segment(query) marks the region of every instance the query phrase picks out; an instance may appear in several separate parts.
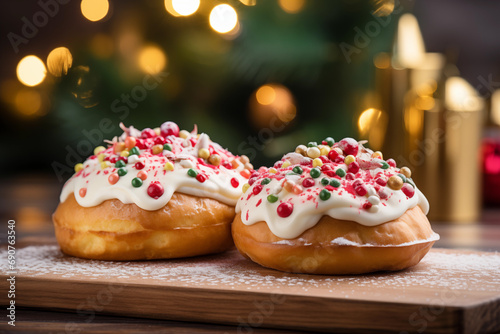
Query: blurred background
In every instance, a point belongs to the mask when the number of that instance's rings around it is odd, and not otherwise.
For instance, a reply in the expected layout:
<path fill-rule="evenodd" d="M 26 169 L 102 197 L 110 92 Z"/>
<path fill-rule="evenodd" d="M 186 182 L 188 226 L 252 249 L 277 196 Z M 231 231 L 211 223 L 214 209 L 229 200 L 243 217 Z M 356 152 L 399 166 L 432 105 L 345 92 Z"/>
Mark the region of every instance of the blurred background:
<path fill-rule="evenodd" d="M 148 1 L 114 0 L 24 0 L 12 2 L 1 12 L 0 125 L 2 220 L 15 219 L 20 233 L 52 233 L 51 214 L 57 205 L 60 189 L 73 172 L 73 166 L 87 157 L 102 141 L 121 134 L 119 122 L 139 128 L 156 127 L 168 119 L 177 122 L 182 129 L 191 130 L 194 125 L 236 154 L 247 154 L 255 166 L 269 165 L 299 144 L 331 136 L 338 140 L 346 136 L 369 140 L 368 146 L 412 169 L 416 180 L 431 202 L 431 221 L 495 224 L 500 221 L 500 71 L 499 2 L 454 0 L 432 1 L 362 0 L 152 0 Z M 468 224 L 465 240 L 470 240 L 472 224 Z"/>

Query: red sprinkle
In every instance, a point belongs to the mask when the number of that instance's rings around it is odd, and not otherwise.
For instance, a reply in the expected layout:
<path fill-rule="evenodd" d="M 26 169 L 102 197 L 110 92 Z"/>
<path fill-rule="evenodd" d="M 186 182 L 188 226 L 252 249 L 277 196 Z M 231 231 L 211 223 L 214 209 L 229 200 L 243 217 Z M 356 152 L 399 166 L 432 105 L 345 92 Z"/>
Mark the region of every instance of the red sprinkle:
<path fill-rule="evenodd" d="M 375 181 L 378 185 L 382 186 L 386 186 L 387 182 L 387 180 L 383 178 L 377 178 Z"/>
<path fill-rule="evenodd" d="M 372 204 L 371 203 L 367 201 L 367 203 L 366 201 L 363 205 L 363 209 L 368 210 L 372 207 Z"/>
<path fill-rule="evenodd" d="M 79 193 L 80 197 L 85 197 L 87 192 L 87 188 L 80 188 Z"/>
<path fill-rule="evenodd" d="M 328 154 L 328 158 L 329 156 L 330 160 L 335 161 L 335 160 L 339 155 L 339 153 L 335 150 L 330 150 Z"/>
<path fill-rule="evenodd" d="M 251 178 L 250 177 L 250 173 L 251 174 L 250 170 L 246 169 L 245 169 L 241 171 L 240 170 L 240 175 L 247 179 Z"/>
<path fill-rule="evenodd" d="M 237 188 L 239 186 L 239 182 L 236 178 L 232 178 L 231 181 L 231 185 L 235 188 Z"/>
<path fill-rule="evenodd" d="M 137 177 L 144 181 L 145 180 L 147 179 L 147 173 L 144 171 L 140 171 L 137 175 Z"/>
<path fill-rule="evenodd" d="M 390 166 L 395 168 L 396 167 L 396 163 L 395 160 L 391 158 L 391 159 L 386 160 L 387 164 Z"/>
<path fill-rule="evenodd" d="M 348 166 L 348 172 L 350 172 L 354 174 L 358 173 L 360 168 L 360 167 L 358 163 L 358 162 L 355 161 L 351 163 Z"/>
<path fill-rule="evenodd" d="M 288 202 L 284 202 L 286 203 L 281 203 L 277 208 L 277 213 L 280 217 L 285 218 L 289 216 L 290 216 L 293 211 L 293 204 Z"/>
<path fill-rule="evenodd" d="M 263 186 L 259 184 L 260 185 L 256 185 L 253 189 L 252 191 L 254 195 L 256 195 L 260 193 L 262 191 L 263 187 Z"/>
<path fill-rule="evenodd" d="M 348 180 L 353 180 L 355 179 L 355 175 L 353 173 L 347 172 L 345 178 Z"/>
<path fill-rule="evenodd" d="M 227 169 L 232 169 L 232 164 L 228 162 L 224 163 L 221 165 Z"/>
<path fill-rule="evenodd" d="M 257 180 L 257 177 L 251 177 L 248 181 L 248 182 L 250 186 L 254 184 L 253 183 Z"/>
<path fill-rule="evenodd" d="M 405 183 L 401 189 L 406 196 L 410 198 L 412 198 L 414 196 L 415 192 L 415 190 L 410 184 L 406 183 Z"/>
<path fill-rule="evenodd" d="M 315 182 L 313 178 L 305 178 L 302 183 L 302 186 L 306 188 L 307 188 L 311 187 L 315 185 Z"/>
<path fill-rule="evenodd" d="M 140 170 L 144 168 L 145 167 L 144 163 L 139 161 L 140 162 L 135 163 L 135 165 L 134 165 L 137 170 Z"/>
<path fill-rule="evenodd" d="M 158 136 L 154 139 L 154 143 L 158 145 L 163 145 L 165 142 L 165 138 L 160 136 Z"/>
<path fill-rule="evenodd" d="M 207 180 L 207 176 L 203 174 L 199 173 L 201 174 L 196 175 L 196 179 L 201 183 L 205 182 Z"/>
<path fill-rule="evenodd" d="M 351 138 L 345 138 L 340 141 L 339 142 L 339 147 L 343 150 L 344 154 L 356 156 L 358 152 L 359 147 L 358 143 L 355 139 Z"/>
<path fill-rule="evenodd" d="M 355 189 L 356 193 L 360 196 L 365 196 L 367 193 L 367 187 L 363 184 L 356 186 Z"/>
<path fill-rule="evenodd" d="M 164 189 L 162 185 L 156 182 L 150 184 L 147 190 L 148 195 L 153 198 L 156 199 L 163 195 L 164 191 Z"/>
<path fill-rule="evenodd" d="M 141 133 L 141 138 L 145 139 L 148 138 L 152 138 L 156 136 L 156 132 L 153 129 L 149 128 L 145 128 Z"/>

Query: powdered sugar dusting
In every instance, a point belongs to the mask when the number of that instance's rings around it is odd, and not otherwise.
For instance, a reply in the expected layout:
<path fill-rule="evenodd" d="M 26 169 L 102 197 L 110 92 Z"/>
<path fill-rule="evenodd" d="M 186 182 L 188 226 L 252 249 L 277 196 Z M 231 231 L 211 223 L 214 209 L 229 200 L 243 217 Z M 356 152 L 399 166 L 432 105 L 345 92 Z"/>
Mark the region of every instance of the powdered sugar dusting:
<path fill-rule="evenodd" d="M 245 259 L 236 251 L 210 256 L 174 260 L 115 262 L 80 259 L 64 255 L 55 244 L 42 246 L 30 246 L 17 250 L 18 277 L 46 278 L 66 280 L 79 280 L 100 282 L 107 281 L 128 284 L 140 284 L 202 288 L 248 290 L 255 290 L 284 293 L 315 295 L 327 297 L 374 300 L 386 299 L 407 302 L 408 298 L 416 298 L 430 303 L 445 299 L 454 303 L 470 304 L 482 301 L 500 298 L 500 253 L 483 253 L 448 250 L 431 250 L 418 266 L 399 272 L 352 276 L 332 276 L 293 274 L 263 268 Z M 0 272 L 5 273 L 7 269 L 6 261 L 0 263 Z M 6 258 L 6 250 L 1 250 L 0 257 Z"/>

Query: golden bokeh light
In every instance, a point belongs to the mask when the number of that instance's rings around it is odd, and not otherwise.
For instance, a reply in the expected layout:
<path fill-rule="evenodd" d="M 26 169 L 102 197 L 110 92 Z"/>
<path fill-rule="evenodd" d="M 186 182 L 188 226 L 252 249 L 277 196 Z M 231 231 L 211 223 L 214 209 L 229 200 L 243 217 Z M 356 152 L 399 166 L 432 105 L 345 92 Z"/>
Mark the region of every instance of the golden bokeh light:
<path fill-rule="evenodd" d="M 52 50 L 49 54 L 47 58 L 47 68 L 50 73 L 56 77 L 60 77 L 67 74 L 72 65 L 73 59 L 71 52 L 65 47 L 59 47 Z"/>
<path fill-rule="evenodd" d="M 300 12 L 304 7 L 305 5 L 305 0 L 279 0 L 278 3 L 282 10 L 288 13 L 293 14 Z"/>
<path fill-rule="evenodd" d="M 198 9 L 200 5 L 200 0 L 172 0 L 171 2 L 173 8 L 175 12 L 182 16 L 188 16 L 194 14 Z"/>
<path fill-rule="evenodd" d="M 386 69 L 390 67 L 391 65 L 391 58 L 389 54 L 384 52 L 381 52 L 374 57 L 374 64 L 376 68 L 382 69 Z"/>
<path fill-rule="evenodd" d="M 138 60 L 138 64 L 141 70 L 145 72 L 145 73 L 154 74 L 161 72 L 165 68 L 167 64 L 167 57 L 165 53 L 158 46 L 154 45 L 150 45 L 142 48 L 139 53 Z"/>
<path fill-rule="evenodd" d="M 495 90 L 492 95 L 491 98 L 491 120 L 494 124 L 499 125 L 500 125 L 500 90 Z"/>
<path fill-rule="evenodd" d="M 393 13 L 395 6 L 395 1 L 393 0 L 372 0 L 372 4 L 374 8 L 373 15 L 380 17 L 384 17 L 389 15 Z"/>
<path fill-rule="evenodd" d="M 214 7 L 211 12 L 209 18 L 210 26 L 217 32 L 223 34 L 227 33 L 233 30 L 237 26 L 238 20 L 238 16 L 234 8 L 227 4 L 221 4 Z"/>
<path fill-rule="evenodd" d="M 100 58 L 107 58 L 111 57 L 114 51 L 114 44 L 113 39 L 109 36 L 101 33 L 97 33 L 92 39 L 90 43 L 90 48 L 94 54 Z"/>
<path fill-rule="evenodd" d="M 18 64 L 16 71 L 19 81 L 27 86 L 35 86 L 41 83 L 45 79 L 46 75 L 46 67 L 41 59 L 33 55 L 30 55 L 23 58 Z"/>
<path fill-rule="evenodd" d="M 42 98 L 39 92 L 33 89 L 28 88 L 24 88 L 19 90 L 15 96 L 14 100 L 14 104 L 17 111 L 21 114 L 26 116 L 30 116 L 34 115 L 39 112 L 42 106 Z"/>
<path fill-rule="evenodd" d="M 295 119 L 297 111 L 292 93 L 283 85 L 275 84 L 266 84 L 257 89 L 250 100 L 250 108 L 252 120 L 255 125 L 260 128 L 269 127 L 278 124 L 286 124 Z"/>
<path fill-rule="evenodd" d="M 173 4 L 173 0 L 165 0 L 164 3 L 165 8 L 169 14 L 175 17 L 177 17 L 182 16 L 174 9 Z"/>
<path fill-rule="evenodd" d="M 239 0 L 241 3 L 247 6 L 255 6 L 257 2 L 256 0 Z"/>
<path fill-rule="evenodd" d="M 256 95 L 257 102 L 263 105 L 268 105 L 274 102 L 276 98 L 276 92 L 274 88 L 268 85 L 264 85 L 257 90 Z"/>
<path fill-rule="evenodd" d="M 81 11 L 84 17 L 90 21 L 94 22 L 102 19 L 108 14 L 109 8 L 109 4 L 108 0 L 82 0 L 81 5 Z"/>
<path fill-rule="evenodd" d="M 370 148 L 377 150 L 381 149 L 383 142 L 387 126 L 388 119 L 387 114 L 380 110 L 373 108 L 368 108 L 361 113 L 358 119 L 358 128 L 360 135 L 363 139 L 367 139 L 370 144 Z"/>

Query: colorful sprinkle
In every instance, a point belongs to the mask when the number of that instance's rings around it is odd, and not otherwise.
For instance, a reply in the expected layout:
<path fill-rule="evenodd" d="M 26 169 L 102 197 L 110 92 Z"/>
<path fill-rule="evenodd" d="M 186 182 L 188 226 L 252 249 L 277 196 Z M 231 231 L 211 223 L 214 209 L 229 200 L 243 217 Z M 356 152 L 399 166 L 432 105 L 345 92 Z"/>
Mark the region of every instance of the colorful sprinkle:
<path fill-rule="evenodd" d="M 125 167 L 126 165 L 124 161 L 123 160 L 119 160 L 115 163 L 115 167 L 118 168 Z"/>
<path fill-rule="evenodd" d="M 293 167 L 292 171 L 297 174 L 301 174 L 303 173 L 303 169 L 299 166 L 294 166 L 296 167 Z"/>
<path fill-rule="evenodd" d="M 261 181 L 261 185 L 266 185 L 270 183 L 271 181 L 271 179 L 266 177 L 267 178 L 265 178 Z"/>
<path fill-rule="evenodd" d="M 307 147 L 310 147 L 308 148 L 313 147 L 317 147 L 318 146 L 317 142 L 309 142 L 307 145 Z"/>
<path fill-rule="evenodd" d="M 323 161 L 321 159 L 317 158 L 316 157 L 313 161 L 312 166 L 315 167 L 321 167 L 323 165 Z"/>
<path fill-rule="evenodd" d="M 402 179 L 398 176 L 394 175 L 389 178 L 387 183 L 390 188 L 394 190 L 400 190 L 402 187 L 404 183 Z"/>
<path fill-rule="evenodd" d="M 102 152 L 106 150 L 106 148 L 102 146 L 99 146 L 95 148 L 94 151 L 94 155 L 97 155 Z"/>
<path fill-rule="evenodd" d="M 129 155 L 139 155 L 140 153 L 139 149 L 136 147 L 134 147 L 129 150 Z"/>
<path fill-rule="evenodd" d="M 329 185 L 335 188 L 337 188 L 341 186 L 341 182 L 340 181 L 336 179 L 332 179 L 331 181 L 330 179 Z"/>
<path fill-rule="evenodd" d="M 148 186 L 147 193 L 149 196 L 155 199 L 157 199 L 163 195 L 164 193 L 164 189 L 162 185 L 160 183 L 156 182 L 154 183 L 152 183 Z"/>
<path fill-rule="evenodd" d="M 311 187 L 315 185 L 315 182 L 313 178 L 306 178 L 302 181 L 302 185 L 304 188 L 308 188 Z"/>
<path fill-rule="evenodd" d="M 335 144 L 335 140 L 331 137 L 327 137 L 324 141 L 326 142 L 326 144 L 330 146 L 330 147 L 334 145 Z"/>
<path fill-rule="evenodd" d="M 108 161 L 102 161 L 101 164 L 101 169 L 106 169 L 104 168 L 110 167 L 110 165 Z"/>
<path fill-rule="evenodd" d="M 130 154 L 128 150 L 123 150 L 120 154 L 121 157 L 128 157 Z"/>
<path fill-rule="evenodd" d="M 379 168 L 383 169 L 384 169 L 384 170 L 389 168 L 389 164 L 387 162 L 383 161 L 380 162 L 382 166 Z"/>
<path fill-rule="evenodd" d="M 190 133 L 189 132 L 185 130 L 181 130 L 179 133 L 179 137 L 185 139 L 189 138 L 190 137 Z"/>
<path fill-rule="evenodd" d="M 277 202 L 278 200 L 278 196 L 274 194 L 271 194 L 267 196 L 267 198 L 268 202 L 273 203 Z"/>
<path fill-rule="evenodd" d="M 352 155 L 347 155 L 345 158 L 344 163 L 347 165 L 351 164 L 351 163 L 355 162 L 356 158 Z"/>
<path fill-rule="evenodd" d="M 400 173 L 396 175 L 401 178 L 404 183 L 406 183 L 407 179 L 406 180 L 406 176 Z"/>
<path fill-rule="evenodd" d="M 403 192 L 408 198 L 412 198 L 414 196 L 415 192 L 415 189 L 409 184 L 407 183 L 403 185 L 401 189 Z"/>
<path fill-rule="evenodd" d="M 128 171 L 124 168 L 121 168 L 117 170 L 117 175 L 120 176 L 124 176 L 126 175 Z"/>
<path fill-rule="evenodd" d="M 262 191 L 263 187 L 262 185 L 256 185 L 253 189 L 252 191 L 254 195 L 256 195 L 260 193 Z"/>
<path fill-rule="evenodd" d="M 345 138 L 340 141 L 339 142 L 339 148 L 343 150 L 344 154 L 356 156 L 358 152 L 359 148 L 358 142 L 355 139 L 351 138 Z"/>
<path fill-rule="evenodd" d="M 324 201 L 328 200 L 331 196 L 331 192 L 325 189 L 324 189 L 320 191 L 319 195 L 320 199 Z"/>
<path fill-rule="evenodd" d="M 221 162 L 221 158 L 220 155 L 216 154 L 213 154 L 209 156 L 208 161 L 211 164 L 215 166 L 219 166 Z"/>
<path fill-rule="evenodd" d="M 329 184 L 330 182 L 328 178 L 322 178 L 320 182 L 321 182 L 321 184 L 325 186 Z"/>
<path fill-rule="evenodd" d="M 269 173 L 274 174 L 278 173 L 277 172 L 277 170 L 273 167 L 269 169 Z"/>
<path fill-rule="evenodd" d="M 340 177 L 344 177 L 346 174 L 345 170 L 341 168 L 339 168 L 334 172 Z"/>
<path fill-rule="evenodd" d="M 169 144 L 167 143 L 163 145 L 163 150 L 172 151 L 172 146 Z"/>
<path fill-rule="evenodd" d="M 283 218 L 289 217 L 292 214 L 293 210 L 293 204 L 288 202 L 284 202 L 286 203 L 281 203 L 277 208 L 277 215 Z"/>
<path fill-rule="evenodd" d="M 383 159 L 383 155 L 380 151 L 376 151 L 374 152 L 373 152 L 371 157 L 374 158 L 383 160 L 381 159 Z"/>
<path fill-rule="evenodd" d="M 132 186 L 137 188 L 142 186 L 143 182 L 143 180 L 138 177 L 136 177 L 131 180 L 131 182 Z"/>
<path fill-rule="evenodd" d="M 105 154 L 99 154 L 97 155 L 97 159 L 99 162 L 103 162 L 105 157 Z"/>
<path fill-rule="evenodd" d="M 159 145 L 154 145 L 151 149 L 152 153 L 155 154 L 159 154 L 163 152 L 163 145 L 157 144 Z"/>
<path fill-rule="evenodd" d="M 174 170 L 174 164 L 170 162 L 166 162 L 164 166 L 164 170 L 165 170 L 169 171 Z"/>
<path fill-rule="evenodd" d="M 204 148 L 202 148 L 198 150 L 198 157 L 202 158 L 203 159 L 208 159 L 210 157 L 210 153 L 208 149 Z"/>
<path fill-rule="evenodd" d="M 237 188 L 239 186 L 239 182 L 236 178 L 232 178 L 230 181 L 232 186 L 235 188 Z"/>
<path fill-rule="evenodd" d="M 83 169 L 83 164 L 81 163 L 79 163 L 75 165 L 74 168 L 74 169 L 76 173 Z"/>
<path fill-rule="evenodd" d="M 360 167 L 358 162 L 355 161 L 351 163 L 348 166 L 348 172 L 355 174 L 359 172 Z"/>
<path fill-rule="evenodd" d="M 251 184 L 245 183 L 242 187 L 242 192 L 244 193 L 249 189 L 250 185 Z"/>
<path fill-rule="evenodd" d="M 116 155 L 117 154 L 121 152 L 125 149 L 125 144 L 122 142 L 117 142 L 115 143 L 114 143 L 113 147 L 113 151 Z"/>
<path fill-rule="evenodd" d="M 207 176 L 205 174 L 201 174 L 201 173 L 197 175 L 196 176 L 197 181 L 201 182 L 199 183 L 203 183 L 207 180 Z"/>
<path fill-rule="evenodd" d="M 303 192 L 303 188 L 299 185 L 294 185 L 293 189 L 292 189 L 294 194 L 298 195 L 302 193 Z"/>
<path fill-rule="evenodd" d="M 321 174 L 321 172 L 319 168 L 312 168 L 310 171 L 310 176 L 313 178 L 318 178 Z"/>
<path fill-rule="evenodd" d="M 112 185 L 116 184 L 118 182 L 119 178 L 119 174 L 117 173 L 111 173 L 108 177 L 108 182 Z"/>
<path fill-rule="evenodd" d="M 282 165 L 281 168 L 285 168 L 289 167 L 291 163 L 289 162 L 291 161 L 285 160 Z"/>
<path fill-rule="evenodd" d="M 137 177 L 144 181 L 145 180 L 147 179 L 148 175 L 145 171 L 140 171 L 137 175 Z"/>
<path fill-rule="evenodd" d="M 191 177 L 196 177 L 198 174 L 199 173 L 195 170 L 191 168 L 189 170 L 188 168 L 187 175 L 189 175 Z"/>
<path fill-rule="evenodd" d="M 140 161 L 136 163 L 134 164 L 136 165 L 134 165 L 137 170 L 140 170 L 144 168 L 145 166 L 146 165 L 142 162 Z"/>
<path fill-rule="evenodd" d="M 386 160 L 387 164 L 392 167 L 394 168 L 396 167 L 396 163 L 394 159 L 391 158 L 391 159 Z"/>
<path fill-rule="evenodd" d="M 307 156 L 313 159 L 318 158 L 321 154 L 321 152 L 319 148 L 317 147 L 309 147 L 307 150 Z"/>
<path fill-rule="evenodd" d="M 136 146 L 136 142 L 137 142 L 135 137 L 130 137 L 130 136 L 125 139 L 125 147 L 130 150 L 131 149 Z"/>
<path fill-rule="evenodd" d="M 295 152 L 304 156 L 307 154 L 307 147 L 304 145 L 298 145 L 295 150 Z"/>
<path fill-rule="evenodd" d="M 403 167 L 400 169 L 400 173 L 404 175 L 407 178 L 411 178 L 412 173 L 410 169 L 407 167 Z"/>
<path fill-rule="evenodd" d="M 320 155 L 323 156 L 327 156 L 331 149 L 329 146 L 325 145 L 324 145 L 320 147 Z"/>
<path fill-rule="evenodd" d="M 87 188 L 80 188 L 79 192 L 79 196 L 81 197 L 85 197 L 87 192 Z"/>
<path fill-rule="evenodd" d="M 246 169 L 245 169 L 241 171 L 240 170 L 240 175 L 245 178 L 248 179 L 249 179 L 251 174 L 250 170 Z"/>

